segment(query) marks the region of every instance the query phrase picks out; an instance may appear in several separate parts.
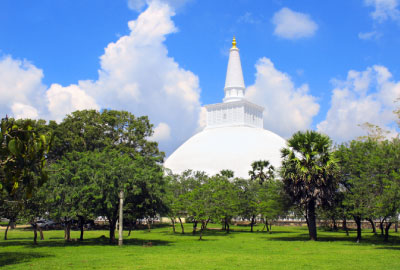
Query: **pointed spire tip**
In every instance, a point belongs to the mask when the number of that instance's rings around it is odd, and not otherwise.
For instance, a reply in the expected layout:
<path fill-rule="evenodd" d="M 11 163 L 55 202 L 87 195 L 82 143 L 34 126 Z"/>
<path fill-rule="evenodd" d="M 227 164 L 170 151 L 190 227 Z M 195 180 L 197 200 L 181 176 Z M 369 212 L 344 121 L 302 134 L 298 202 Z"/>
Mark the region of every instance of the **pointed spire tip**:
<path fill-rule="evenodd" d="M 236 45 L 237 44 L 235 36 L 233 36 L 232 44 L 232 48 L 237 48 Z"/>

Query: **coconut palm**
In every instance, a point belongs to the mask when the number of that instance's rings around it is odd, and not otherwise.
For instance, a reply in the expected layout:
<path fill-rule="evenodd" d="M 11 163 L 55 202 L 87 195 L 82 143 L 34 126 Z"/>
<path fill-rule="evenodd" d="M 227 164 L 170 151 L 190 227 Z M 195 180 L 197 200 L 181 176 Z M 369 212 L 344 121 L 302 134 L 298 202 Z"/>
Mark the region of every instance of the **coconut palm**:
<path fill-rule="evenodd" d="M 314 131 L 299 132 L 292 136 L 287 142 L 288 147 L 281 150 L 283 160 L 280 173 L 283 181 L 285 189 L 294 204 L 298 206 L 304 211 L 309 231 L 310 240 L 317 240 L 316 221 L 316 216 L 315 211 L 318 206 L 329 204 L 333 201 L 337 186 L 337 179 L 336 175 L 337 167 L 336 162 L 331 151 L 331 141 L 329 137 Z"/>

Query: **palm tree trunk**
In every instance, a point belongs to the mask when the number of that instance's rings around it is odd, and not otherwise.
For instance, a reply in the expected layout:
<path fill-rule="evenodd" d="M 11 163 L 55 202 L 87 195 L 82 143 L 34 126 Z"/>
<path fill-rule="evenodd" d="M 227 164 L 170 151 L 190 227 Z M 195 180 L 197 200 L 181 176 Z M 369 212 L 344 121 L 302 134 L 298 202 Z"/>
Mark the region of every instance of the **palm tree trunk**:
<path fill-rule="evenodd" d="M 313 199 L 309 201 L 307 205 L 307 213 L 308 225 L 310 240 L 315 241 L 317 240 L 316 220 L 315 209 L 315 202 Z"/>

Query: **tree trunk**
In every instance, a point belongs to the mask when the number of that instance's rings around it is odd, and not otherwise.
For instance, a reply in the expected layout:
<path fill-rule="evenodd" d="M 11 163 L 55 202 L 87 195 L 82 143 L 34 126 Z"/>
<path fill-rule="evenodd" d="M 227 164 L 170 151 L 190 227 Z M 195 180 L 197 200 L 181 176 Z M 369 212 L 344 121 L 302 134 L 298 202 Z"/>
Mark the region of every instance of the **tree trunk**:
<path fill-rule="evenodd" d="M 180 217 L 179 218 L 180 224 L 181 226 L 182 234 L 184 234 L 184 228 L 183 223 Z"/>
<path fill-rule="evenodd" d="M 306 207 L 304 216 L 306 221 L 307 227 L 309 227 L 308 211 L 308 207 Z"/>
<path fill-rule="evenodd" d="M 347 236 L 349 236 L 349 231 L 348 230 L 346 217 L 344 217 L 343 220 L 343 225 L 342 225 L 344 230 L 345 230 Z"/>
<path fill-rule="evenodd" d="M 376 229 L 375 222 L 370 218 L 368 218 L 367 221 L 369 221 L 371 225 L 372 229 L 372 233 L 376 234 Z"/>
<path fill-rule="evenodd" d="M 197 223 L 199 222 L 195 221 L 194 220 L 193 227 L 193 232 L 192 233 L 193 235 L 196 234 L 197 227 Z"/>
<path fill-rule="evenodd" d="M 65 237 L 64 237 L 66 241 L 71 241 L 70 230 L 71 232 L 71 225 L 72 227 L 71 221 L 69 221 L 66 223 L 65 230 Z"/>
<path fill-rule="evenodd" d="M 40 240 L 44 240 L 43 229 L 42 227 L 39 227 L 40 236 Z"/>
<path fill-rule="evenodd" d="M 384 236 L 384 228 L 383 224 L 385 219 L 381 220 L 380 219 L 380 224 L 379 225 L 381 232 L 381 236 Z"/>
<path fill-rule="evenodd" d="M 199 240 L 202 240 L 202 237 L 203 231 L 205 227 L 205 223 L 203 220 L 202 223 L 200 232 L 200 236 Z"/>
<path fill-rule="evenodd" d="M 7 235 L 9 227 L 11 223 L 11 219 L 10 219 L 7 226 L 5 231 L 4 240 L 7 240 Z"/>
<path fill-rule="evenodd" d="M 384 240 L 385 242 L 388 241 L 389 235 L 389 231 L 392 224 L 392 222 L 387 222 L 385 227 L 385 231 Z"/>
<path fill-rule="evenodd" d="M 72 224 L 71 225 L 72 221 L 70 220 L 68 220 L 65 216 L 64 223 L 65 221 L 64 230 L 64 239 L 67 241 L 71 241 L 70 233 Z"/>
<path fill-rule="evenodd" d="M 395 226 L 395 231 L 397 234 L 398 230 L 398 225 L 399 221 L 397 220 L 396 219 Z"/>
<path fill-rule="evenodd" d="M 334 216 L 331 217 L 331 218 L 333 226 L 332 230 L 333 228 L 333 231 L 338 231 L 338 229 L 336 221 Z"/>
<path fill-rule="evenodd" d="M 358 243 L 360 242 L 362 237 L 361 234 L 361 217 L 359 216 L 354 216 L 354 219 L 356 223 L 357 227 L 357 235 L 356 242 Z"/>
<path fill-rule="evenodd" d="M 251 219 L 251 225 L 250 223 L 251 227 L 251 232 L 253 232 L 253 228 L 255 220 L 255 215 L 253 215 Z"/>
<path fill-rule="evenodd" d="M 171 218 L 172 225 L 173 231 L 174 235 L 176 231 L 175 224 L 175 218 Z"/>
<path fill-rule="evenodd" d="M 34 223 L 31 225 L 33 226 L 34 238 L 34 243 L 36 246 L 37 242 L 37 225 L 38 224 Z"/>
<path fill-rule="evenodd" d="M 84 218 L 81 216 L 79 216 L 80 228 L 80 241 L 83 241 L 84 231 Z"/>
<path fill-rule="evenodd" d="M 109 240 L 110 244 L 116 243 L 115 242 L 115 236 L 116 224 L 116 220 L 109 219 L 109 225 L 110 223 L 109 232 Z"/>
<path fill-rule="evenodd" d="M 205 224 L 204 229 L 206 229 L 210 220 L 210 218 L 208 218 Z"/>
<path fill-rule="evenodd" d="M 265 218 L 265 226 L 267 230 L 268 233 L 270 231 L 269 227 L 268 220 L 269 219 Z"/>
<path fill-rule="evenodd" d="M 307 207 L 307 212 L 308 218 L 307 216 L 308 221 L 308 225 L 310 240 L 315 241 L 317 240 L 316 220 L 315 209 L 315 202 L 316 201 L 312 200 L 308 202 Z"/>
<path fill-rule="evenodd" d="M 229 225 L 228 217 L 226 217 L 224 218 L 225 228 L 226 232 L 229 233 L 230 226 Z"/>
<path fill-rule="evenodd" d="M 132 228 L 132 222 L 129 222 L 129 227 L 128 238 L 130 236 Z"/>
<path fill-rule="evenodd" d="M 152 231 L 151 230 L 150 219 L 147 219 L 147 224 L 148 232 Z"/>

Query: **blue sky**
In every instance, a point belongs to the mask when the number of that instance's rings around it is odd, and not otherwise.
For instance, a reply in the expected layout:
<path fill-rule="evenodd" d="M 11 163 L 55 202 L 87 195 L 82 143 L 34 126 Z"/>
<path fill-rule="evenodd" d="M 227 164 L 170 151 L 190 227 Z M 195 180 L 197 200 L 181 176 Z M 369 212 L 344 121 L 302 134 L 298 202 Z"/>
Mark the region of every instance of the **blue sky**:
<path fill-rule="evenodd" d="M 154 139 L 160 142 L 160 147 L 168 154 L 194 133 L 204 126 L 201 105 L 222 102 L 225 75 L 232 35 L 236 36 L 240 52 L 245 82 L 248 87 L 248 99 L 266 107 L 264 127 L 286 138 L 299 129 L 316 129 L 329 135 L 337 142 L 349 140 L 365 133 L 358 125 L 367 121 L 385 127 L 394 135 L 397 131 L 392 112 L 395 107 L 394 100 L 400 97 L 399 45 L 400 15 L 398 0 L 302 1 L 270 0 L 240 0 L 234 1 L 186 0 L 95 0 L 1 0 L 0 5 L 0 113 L 19 117 L 29 117 L 61 120 L 65 114 L 77 109 L 92 108 L 108 108 L 128 110 L 138 115 L 149 115 L 156 128 Z"/>

